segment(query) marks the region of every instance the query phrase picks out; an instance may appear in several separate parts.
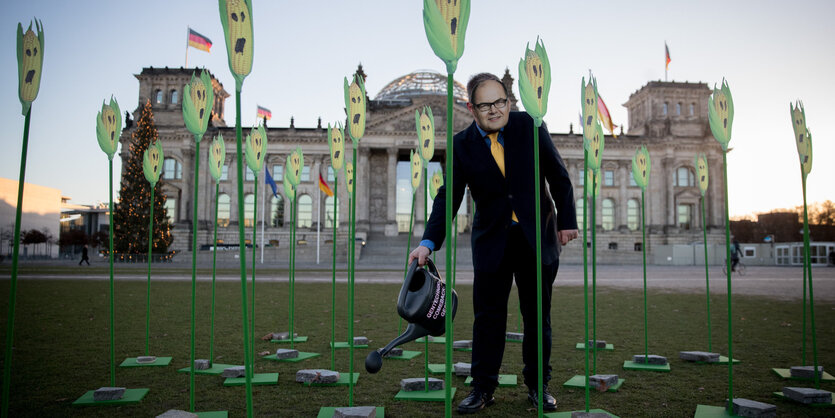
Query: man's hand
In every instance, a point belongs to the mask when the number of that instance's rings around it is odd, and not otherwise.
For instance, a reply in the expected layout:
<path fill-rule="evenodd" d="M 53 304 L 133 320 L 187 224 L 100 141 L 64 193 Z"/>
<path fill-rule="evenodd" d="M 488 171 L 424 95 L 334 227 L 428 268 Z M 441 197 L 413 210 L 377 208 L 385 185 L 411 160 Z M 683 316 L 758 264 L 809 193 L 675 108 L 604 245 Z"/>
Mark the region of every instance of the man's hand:
<path fill-rule="evenodd" d="M 426 263 L 427 257 L 431 254 L 431 250 L 424 246 L 419 246 L 410 253 L 409 257 L 408 264 L 411 264 L 414 259 L 418 259 L 418 265 L 423 267 Z"/>
<path fill-rule="evenodd" d="M 562 230 L 558 231 L 558 237 L 561 245 L 565 245 L 572 240 L 579 237 L 579 233 L 577 229 L 571 230 Z"/>

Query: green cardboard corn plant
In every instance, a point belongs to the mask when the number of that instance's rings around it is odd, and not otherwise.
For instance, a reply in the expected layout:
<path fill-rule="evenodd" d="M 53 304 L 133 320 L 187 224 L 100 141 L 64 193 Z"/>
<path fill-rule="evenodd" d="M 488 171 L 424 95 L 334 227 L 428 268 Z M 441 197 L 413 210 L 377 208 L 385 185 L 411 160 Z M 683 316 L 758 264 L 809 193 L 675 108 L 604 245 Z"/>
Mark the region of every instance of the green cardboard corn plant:
<path fill-rule="evenodd" d="M 808 208 L 806 198 L 806 181 L 812 167 L 813 154 L 812 147 L 812 136 L 806 125 L 805 109 L 802 102 L 798 101 L 794 107 L 790 102 L 790 111 L 795 140 L 801 171 L 804 213 L 804 260 L 803 309 L 802 352 L 802 364 L 806 366 L 806 327 L 806 289 L 808 280 L 810 318 L 811 322 L 813 365 L 813 370 L 817 370 L 818 364 L 815 318 L 810 251 L 810 242 L 808 220 Z M 818 373 L 814 373 L 815 388 L 820 389 L 820 377 Z"/>
<path fill-rule="evenodd" d="M 338 213 L 338 173 L 342 170 L 344 163 L 344 130 L 341 122 L 337 122 L 333 127 L 328 123 L 328 143 L 331 160 L 331 164 L 334 174 L 334 190 L 333 211 L 335 219 L 333 223 L 332 256 L 332 295 L 331 318 L 331 370 L 335 370 L 335 350 L 336 342 L 335 337 L 336 277 L 337 227 L 336 217 Z"/>
<path fill-rule="evenodd" d="M 291 201 L 291 214 L 293 220 L 291 224 L 291 241 L 289 273 L 289 338 L 292 349 L 297 338 L 294 332 L 294 313 L 295 307 L 294 303 L 295 285 L 295 261 L 297 217 L 298 215 L 297 209 L 298 203 L 294 196 L 300 182 L 300 176 L 304 163 L 304 157 L 301 148 L 297 147 L 288 157 L 285 163 L 285 170 L 284 170 L 286 181 L 292 187 L 294 197 Z"/>
<path fill-rule="evenodd" d="M 536 263 L 537 331 L 537 411 L 539 417 L 543 415 L 543 358 L 542 345 L 543 341 L 542 328 L 543 323 L 542 312 L 542 272 L 540 186 L 539 135 L 539 129 L 542 124 L 542 119 L 547 111 L 548 97 L 551 81 L 549 60 L 543 43 L 538 37 L 533 51 L 526 45 L 525 57 L 519 61 L 519 85 L 520 97 L 527 113 L 533 118 L 534 131 L 533 146 L 534 193 L 535 203 L 535 241 Z"/>
<path fill-rule="evenodd" d="M 214 99 L 213 87 L 208 72 L 204 69 L 199 77 L 192 76 L 190 83 L 185 86 L 183 92 L 183 103 L 182 108 L 184 122 L 189 132 L 193 134 L 195 142 L 195 166 L 194 170 L 192 226 L 192 273 L 190 355 L 190 368 L 189 372 L 190 390 L 189 402 L 190 411 L 194 412 L 194 371 L 196 320 L 196 278 L 197 250 L 199 179 L 200 145 L 201 141 L 207 129 L 211 116 Z"/>
<path fill-rule="evenodd" d="M 209 360 L 212 365 L 214 361 L 213 351 L 214 347 L 214 333 L 215 317 L 216 295 L 216 276 L 217 242 L 219 186 L 226 157 L 226 146 L 222 134 L 219 133 L 213 140 L 209 155 L 209 171 L 216 184 L 215 191 L 215 204 L 213 230 L 212 253 L 212 291 L 210 337 Z"/>
<path fill-rule="evenodd" d="M 264 127 L 262 124 L 252 128 L 251 133 L 246 137 L 245 156 L 247 167 L 253 172 L 254 178 L 253 228 L 252 229 L 252 268 L 251 275 L 252 279 L 251 292 L 252 297 L 251 300 L 250 333 L 252 341 L 252 349 L 255 350 L 255 292 L 256 260 L 255 253 L 256 249 L 257 211 L 259 175 L 263 172 L 263 167 L 267 149 L 267 135 Z M 250 360 L 254 362 L 255 354 L 253 353 Z"/>
<path fill-rule="evenodd" d="M 728 195 L 727 162 L 728 145 L 731 139 L 734 111 L 733 99 L 727 82 L 723 79 L 721 88 L 714 87 L 713 91 L 708 101 L 709 126 L 714 137 L 721 146 L 723 151 L 724 188 L 725 222 L 727 281 L 728 313 L 728 399 L 733 401 L 733 380 L 732 309 L 732 288 L 731 277 L 732 271 L 731 264 Z M 732 402 L 728 402 L 727 411 L 732 412 Z"/>
<path fill-rule="evenodd" d="M 251 73 L 254 53 L 253 18 L 251 0 L 218 0 L 220 20 L 223 28 L 229 66 L 231 72 L 236 81 L 235 95 L 236 115 L 235 127 L 236 133 L 237 201 L 239 209 L 244 207 L 243 196 L 243 181 L 244 175 L 242 141 L 241 114 L 241 92 L 244 79 Z M 252 395 L 252 376 L 253 372 L 249 342 L 246 281 L 246 261 L 244 219 L 244 211 L 238 210 L 239 243 L 239 254 L 241 283 L 243 338 L 246 371 L 245 384 L 247 416 L 251 418 L 253 414 Z"/>
<path fill-rule="evenodd" d="M 164 158 L 161 141 L 156 141 L 144 151 L 143 158 L 143 173 L 146 179 L 150 184 L 151 195 L 149 202 L 150 209 L 148 247 L 148 265 L 146 303 L 146 328 L 145 355 L 150 356 L 149 344 L 150 338 L 150 321 L 151 269 L 153 242 L 154 218 L 154 201 L 155 188 L 162 172 L 162 162 Z"/>
<path fill-rule="evenodd" d="M 4 417 L 8 416 L 12 354 L 12 348 L 14 341 L 14 320 L 16 301 L 17 277 L 23 197 L 28 147 L 28 141 L 32 102 L 36 99 L 39 90 L 43 63 L 44 35 L 41 21 L 34 19 L 37 34 L 33 31 L 31 22 L 25 34 L 22 25 L 18 23 L 16 46 L 19 85 L 18 92 L 24 118 L 24 126 L 15 218 L 12 265 L 7 324 L 2 391 L 2 408 L 0 414 Z"/>
<path fill-rule="evenodd" d="M 447 111 L 446 154 L 447 184 L 453 185 L 453 125 L 454 74 L 459 60 L 464 53 L 465 38 L 470 12 L 470 0 L 462 0 L 451 2 L 440 0 L 423 0 L 423 20 L 425 32 L 430 46 L 437 57 L 443 61 L 447 70 Z M 451 389 L 452 375 L 452 318 L 448 314 L 445 325 L 446 334 L 445 401 L 445 416 L 451 416 L 451 406 L 452 393 Z M 446 192 L 446 217 L 445 235 L 452 240 L 453 234 L 452 187 L 447 187 Z M 454 277 L 453 247 L 446 245 L 446 276 L 449 280 Z M 452 291 L 447 291 L 446 296 L 446 303 L 451 307 Z"/>
<path fill-rule="evenodd" d="M 583 77 L 581 81 L 581 98 L 582 126 L 584 142 L 584 175 L 589 172 L 589 153 L 585 143 L 591 142 L 597 132 L 598 120 L 597 106 L 598 96 L 596 80 L 590 73 L 588 84 Z M 585 369 L 584 384 L 585 396 L 585 412 L 589 411 L 590 402 L 589 385 L 589 342 L 588 271 L 588 200 L 584 195 L 583 202 L 583 249 L 584 299 L 584 335 Z"/>
<path fill-rule="evenodd" d="M 346 77 L 343 84 L 345 107 L 348 113 L 348 121 L 346 129 L 352 141 L 353 149 L 350 183 L 348 187 L 351 194 L 350 223 L 349 268 L 349 324 L 348 328 L 349 332 L 348 342 L 349 350 L 349 406 L 353 406 L 354 335 L 354 294 L 355 272 L 356 212 L 356 171 L 357 153 L 359 142 L 364 135 L 367 109 L 366 94 L 363 77 L 358 74 L 354 74 L 351 84 Z"/>
<path fill-rule="evenodd" d="M 118 138 L 122 125 L 121 112 L 116 100 L 112 96 L 108 104 L 102 104 L 102 108 L 96 119 L 96 128 L 97 138 L 100 148 L 108 155 L 109 172 L 109 251 L 110 307 L 110 353 L 111 375 L 111 385 L 115 387 L 115 361 L 114 328 L 115 323 L 114 312 L 114 297 L 113 246 L 113 164 L 112 160 L 118 147 Z"/>
<path fill-rule="evenodd" d="M 712 352 L 712 333 L 710 307 L 709 268 L 706 228 L 705 203 L 705 194 L 707 190 L 709 182 L 709 178 L 708 163 L 705 154 L 701 153 L 694 158 L 694 164 L 696 168 L 696 175 L 701 196 L 700 203 L 701 214 L 703 234 L 703 243 L 705 260 L 706 298 L 707 325 L 708 337 L 708 352 Z"/>

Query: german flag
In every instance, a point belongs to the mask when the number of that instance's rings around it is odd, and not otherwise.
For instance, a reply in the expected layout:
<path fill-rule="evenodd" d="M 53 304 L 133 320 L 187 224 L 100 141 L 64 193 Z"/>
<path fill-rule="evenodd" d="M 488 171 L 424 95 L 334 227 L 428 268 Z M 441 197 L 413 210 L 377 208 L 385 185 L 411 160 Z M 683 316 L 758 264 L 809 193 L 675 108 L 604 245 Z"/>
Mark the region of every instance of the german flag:
<path fill-rule="evenodd" d="M 319 177 L 319 186 L 320 190 L 326 194 L 327 196 L 332 197 L 334 194 L 323 177 L 320 172 Z"/>
<path fill-rule="evenodd" d="M 665 69 L 667 69 L 668 70 L 671 59 L 669 49 L 665 41 Z"/>
<path fill-rule="evenodd" d="M 205 36 L 189 28 L 188 31 L 188 46 L 207 52 L 209 52 L 212 45 L 211 40 Z"/>
<path fill-rule="evenodd" d="M 259 105 L 257 107 L 257 116 L 256 114 L 257 119 L 261 119 L 265 118 L 268 120 L 272 119 L 271 118 L 271 111 L 268 109 Z"/>

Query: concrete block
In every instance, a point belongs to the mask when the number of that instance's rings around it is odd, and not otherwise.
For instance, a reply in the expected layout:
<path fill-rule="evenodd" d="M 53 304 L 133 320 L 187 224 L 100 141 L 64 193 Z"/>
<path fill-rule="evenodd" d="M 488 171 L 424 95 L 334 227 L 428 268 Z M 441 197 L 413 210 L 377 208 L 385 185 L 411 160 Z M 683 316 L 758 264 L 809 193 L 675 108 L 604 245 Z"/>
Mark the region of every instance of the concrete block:
<path fill-rule="evenodd" d="M 245 371 L 245 366 L 234 366 L 224 370 L 221 375 L 221 377 L 228 378 L 232 378 L 245 377 L 246 369 Z"/>
<path fill-rule="evenodd" d="M 148 364 L 153 363 L 156 361 L 157 357 L 155 356 L 138 356 L 136 359 L 136 363 L 139 364 Z"/>
<path fill-rule="evenodd" d="M 663 365 L 667 364 L 667 358 L 662 356 L 656 355 L 652 355 L 646 356 L 642 354 L 633 356 L 633 362 L 640 364 L 659 365 Z"/>
<path fill-rule="evenodd" d="M 361 345 L 367 345 L 369 344 L 369 340 L 367 337 L 363 336 L 355 336 L 353 339 L 354 342 L 354 346 Z"/>
<path fill-rule="evenodd" d="M 289 335 L 290 335 L 289 331 L 287 332 L 272 333 L 272 339 L 277 340 L 284 340 L 289 339 Z M 298 333 L 293 333 L 294 337 L 298 337 Z"/>
<path fill-rule="evenodd" d="M 471 364 L 469 363 L 458 362 L 453 365 L 453 369 L 456 376 L 470 376 L 471 372 Z"/>
<path fill-rule="evenodd" d="M 524 334 L 522 333 L 508 332 L 506 334 L 506 338 L 507 340 L 516 341 L 522 341 L 524 336 Z"/>
<path fill-rule="evenodd" d="M 211 365 L 208 359 L 196 359 L 194 362 L 194 366 L 195 370 L 205 370 L 210 369 Z"/>
<path fill-rule="evenodd" d="M 336 408 L 333 417 L 336 418 L 376 418 L 376 407 L 372 406 L 357 406 L 353 407 L 346 407 Z"/>
<path fill-rule="evenodd" d="M 714 363 L 719 362 L 720 358 L 720 353 L 715 353 L 700 351 L 680 351 L 679 354 L 679 358 L 686 361 L 699 362 Z"/>
<path fill-rule="evenodd" d="M 156 416 L 156 418 L 197 418 L 198 416 L 197 414 L 186 411 L 181 410 L 171 409 L 162 414 Z"/>
<path fill-rule="evenodd" d="M 297 371 L 295 381 L 302 383 L 336 383 L 339 379 L 340 375 L 339 372 L 322 369 L 305 369 Z"/>
<path fill-rule="evenodd" d="M 402 348 L 398 347 L 391 349 L 384 357 L 398 356 L 402 356 L 404 351 Z"/>
<path fill-rule="evenodd" d="M 591 387 L 597 390 L 602 392 L 607 390 L 611 387 L 616 385 L 619 379 L 618 375 L 614 375 L 610 374 L 605 375 L 597 374 L 589 377 L 589 382 Z"/>
<path fill-rule="evenodd" d="M 294 349 L 277 349 L 276 352 L 276 359 L 287 359 L 298 358 L 299 354 L 299 351 Z"/>
<path fill-rule="evenodd" d="M 790 372 L 791 376 L 796 378 L 811 379 L 815 378 L 814 366 L 794 366 L 790 368 Z M 820 379 L 824 370 L 822 366 L 818 366 L 817 374 Z"/>
<path fill-rule="evenodd" d="M 472 340 L 460 340 L 458 341 L 454 341 L 453 344 L 453 348 L 459 349 L 472 348 Z"/>
<path fill-rule="evenodd" d="M 776 417 L 776 406 L 756 401 L 740 398 L 733 398 L 733 411 L 734 416 L 760 418 L 771 418 Z"/>
<path fill-rule="evenodd" d="M 594 340 L 588 340 L 586 345 L 590 348 L 596 347 L 597 348 L 605 349 L 607 344 L 605 340 L 596 340 L 596 344 Z"/>
<path fill-rule="evenodd" d="M 93 398 L 94 401 L 105 401 L 116 400 L 121 399 L 124 395 L 126 388 L 122 387 L 102 387 L 94 391 Z"/>
<path fill-rule="evenodd" d="M 400 383 L 401 389 L 404 391 L 423 391 L 426 386 L 425 378 L 412 378 L 402 379 Z M 440 390 L 444 389 L 444 381 L 440 379 L 434 378 L 429 378 L 428 386 L 428 390 L 432 391 L 436 390 Z"/>
<path fill-rule="evenodd" d="M 805 404 L 817 404 L 819 403 L 832 404 L 832 392 L 810 388 L 796 387 L 784 387 L 782 390 L 783 394 L 793 400 Z"/>

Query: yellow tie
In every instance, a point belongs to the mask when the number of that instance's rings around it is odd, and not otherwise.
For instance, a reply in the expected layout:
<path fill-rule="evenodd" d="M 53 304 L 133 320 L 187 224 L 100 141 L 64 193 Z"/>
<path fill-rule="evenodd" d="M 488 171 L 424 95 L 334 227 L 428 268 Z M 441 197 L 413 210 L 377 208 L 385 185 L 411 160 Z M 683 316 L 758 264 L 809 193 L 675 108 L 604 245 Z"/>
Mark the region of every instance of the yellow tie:
<path fill-rule="evenodd" d="M 488 133 L 488 137 L 491 141 L 490 150 L 492 155 L 495 161 L 503 176 L 505 175 L 505 158 L 503 146 L 498 142 L 498 132 Z M 518 223 L 519 221 L 514 211 L 512 211 L 511 217 L 513 221 Z"/>

